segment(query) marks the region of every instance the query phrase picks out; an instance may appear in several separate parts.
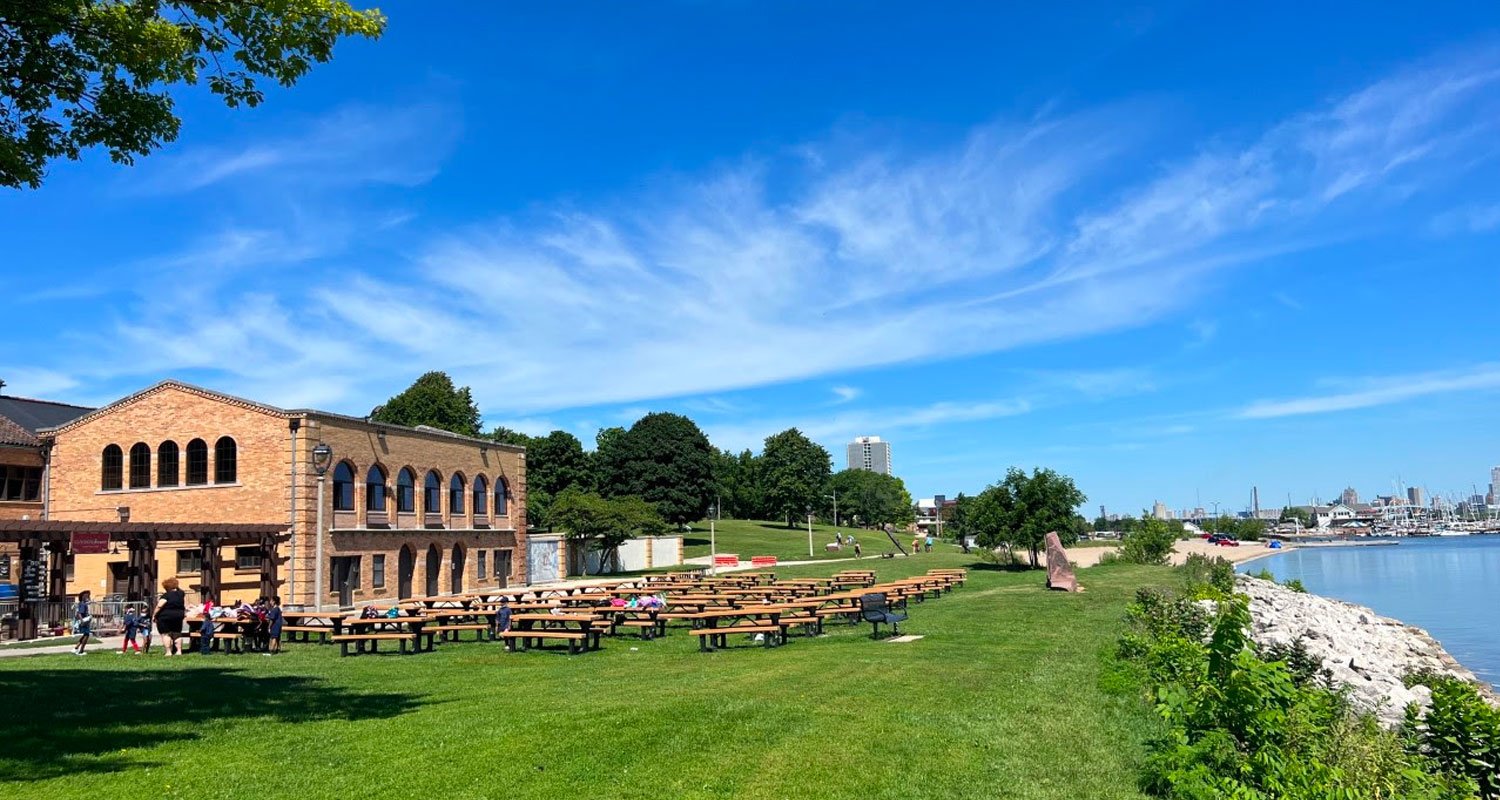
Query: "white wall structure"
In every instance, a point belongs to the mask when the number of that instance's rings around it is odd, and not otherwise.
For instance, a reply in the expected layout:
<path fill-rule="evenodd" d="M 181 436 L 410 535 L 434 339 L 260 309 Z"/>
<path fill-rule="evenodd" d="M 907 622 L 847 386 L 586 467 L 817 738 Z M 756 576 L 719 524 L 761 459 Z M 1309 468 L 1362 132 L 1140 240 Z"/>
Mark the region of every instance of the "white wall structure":
<path fill-rule="evenodd" d="M 528 538 L 527 567 L 528 583 L 535 584 L 552 582 L 560 580 L 560 537 L 548 537 L 533 535 Z"/>
<path fill-rule="evenodd" d="M 617 568 L 606 571 L 633 572 L 657 567 L 674 566 L 682 563 L 682 537 L 673 536 L 631 539 L 621 545 L 618 551 L 618 564 L 610 565 Z M 600 574 L 600 561 L 603 553 L 592 545 L 576 541 L 569 541 L 569 575 Z"/>

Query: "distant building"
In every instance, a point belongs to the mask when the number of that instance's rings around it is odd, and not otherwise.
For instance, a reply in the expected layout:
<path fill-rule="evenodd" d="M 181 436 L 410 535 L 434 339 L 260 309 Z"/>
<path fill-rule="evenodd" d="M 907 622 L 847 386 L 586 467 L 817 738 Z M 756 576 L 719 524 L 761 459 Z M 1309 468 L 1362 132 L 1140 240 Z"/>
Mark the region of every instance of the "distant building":
<path fill-rule="evenodd" d="M 1351 507 L 1353 507 L 1359 504 L 1359 499 L 1358 492 L 1352 487 L 1346 487 L 1340 495 L 1340 504 Z"/>
<path fill-rule="evenodd" d="M 1408 503 L 1413 506 L 1420 507 L 1425 505 L 1426 503 L 1424 490 L 1420 487 L 1408 487 L 1407 492 Z"/>
<path fill-rule="evenodd" d="M 1167 520 L 1172 518 L 1172 512 L 1161 501 L 1157 500 L 1153 504 L 1152 516 L 1157 519 L 1162 520 Z"/>
<path fill-rule="evenodd" d="M 1495 498 L 1500 497 L 1500 466 L 1496 466 L 1491 469 L 1491 476 L 1488 500 L 1491 503 L 1495 502 Z"/>
<path fill-rule="evenodd" d="M 849 469 L 861 469 L 888 475 L 892 475 L 890 444 L 877 436 L 864 436 L 857 438 L 847 445 L 847 461 Z"/>

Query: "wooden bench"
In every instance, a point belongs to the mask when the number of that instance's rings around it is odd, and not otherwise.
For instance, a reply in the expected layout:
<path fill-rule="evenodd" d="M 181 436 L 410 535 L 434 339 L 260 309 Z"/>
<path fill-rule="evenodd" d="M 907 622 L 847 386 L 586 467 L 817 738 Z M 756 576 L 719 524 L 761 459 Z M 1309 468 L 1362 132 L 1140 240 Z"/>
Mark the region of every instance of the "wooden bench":
<path fill-rule="evenodd" d="M 320 645 L 329 643 L 328 637 L 335 633 L 331 626 L 317 626 L 283 625 L 281 629 L 283 635 L 292 634 L 287 637 L 287 641 L 299 641 L 297 634 L 301 634 L 300 642 L 310 642 L 310 634 L 318 634 Z"/>
<path fill-rule="evenodd" d="M 460 633 L 467 631 L 475 632 L 476 641 L 484 641 L 492 626 L 488 624 L 464 623 L 456 624 L 440 624 L 424 626 L 423 632 L 436 634 L 441 641 L 457 641 Z"/>
<path fill-rule="evenodd" d="M 513 630 L 499 632 L 499 637 L 505 641 L 508 649 L 515 652 L 518 641 L 521 650 L 530 649 L 532 639 L 536 641 L 536 646 L 540 648 L 542 639 L 567 640 L 569 655 L 575 655 L 587 648 L 592 633 L 583 631 L 549 630 Z"/>
<path fill-rule="evenodd" d="M 353 642 L 356 646 L 355 654 L 361 654 L 366 652 L 365 643 L 369 643 L 369 652 L 378 652 L 378 644 L 382 641 L 398 641 L 400 648 L 400 653 L 404 655 L 419 650 L 418 641 L 420 635 L 415 632 L 390 632 L 386 633 L 340 634 L 332 637 L 334 642 L 340 644 L 341 658 L 350 655 L 349 644 Z M 412 649 L 407 650 L 410 644 Z"/>
<path fill-rule="evenodd" d="M 694 635 L 699 636 L 700 649 L 707 651 L 716 648 L 727 648 L 727 637 L 731 634 L 764 634 L 763 645 L 768 648 L 781 643 L 777 640 L 785 638 L 785 629 L 779 625 L 755 625 L 734 625 L 725 627 L 699 628 L 692 631 Z"/>
<path fill-rule="evenodd" d="M 224 652 L 242 652 L 241 643 L 242 634 L 237 631 L 217 631 L 211 637 L 211 647 L 217 647 L 222 640 Z M 188 634 L 189 640 L 201 639 L 201 630 L 194 630 Z M 189 649 L 197 649 L 198 645 L 190 643 Z"/>

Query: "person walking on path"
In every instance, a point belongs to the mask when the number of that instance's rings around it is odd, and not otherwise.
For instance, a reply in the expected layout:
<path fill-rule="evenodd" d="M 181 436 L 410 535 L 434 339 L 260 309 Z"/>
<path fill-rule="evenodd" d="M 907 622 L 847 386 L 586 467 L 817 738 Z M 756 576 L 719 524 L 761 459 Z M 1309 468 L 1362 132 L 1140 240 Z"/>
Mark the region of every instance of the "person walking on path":
<path fill-rule="evenodd" d="M 134 605 L 127 607 L 123 620 L 123 627 L 124 639 L 119 653 L 123 655 L 128 649 L 133 647 L 136 654 L 140 653 L 141 649 L 137 641 L 138 632 L 141 625 L 141 618 Z"/>
<path fill-rule="evenodd" d="M 90 591 L 84 590 L 78 596 L 73 615 L 73 631 L 79 638 L 73 653 L 80 656 L 85 655 L 85 648 L 91 636 L 92 617 L 90 611 L 89 604 L 91 597 Z"/>
<path fill-rule="evenodd" d="M 283 615 L 281 607 L 281 597 L 273 596 L 265 613 L 268 627 L 268 655 L 278 654 L 280 650 L 280 638 L 282 633 Z"/>
<path fill-rule="evenodd" d="M 163 581 L 164 594 L 154 615 L 158 629 L 166 638 L 166 656 L 183 655 L 181 639 L 184 621 L 186 615 L 185 594 L 180 588 L 180 583 L 175 577 Z"/>

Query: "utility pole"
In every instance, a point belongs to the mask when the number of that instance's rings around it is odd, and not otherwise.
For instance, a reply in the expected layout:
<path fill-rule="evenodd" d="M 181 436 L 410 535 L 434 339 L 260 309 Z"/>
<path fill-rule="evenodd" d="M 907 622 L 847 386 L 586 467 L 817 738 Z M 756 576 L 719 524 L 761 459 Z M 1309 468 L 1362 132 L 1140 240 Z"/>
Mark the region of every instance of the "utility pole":
<path fill-rule="evenodd" d="M 710 575 L 716 576 L 717 561 L 716 556 L 716 529 L 715 527 L 716 519 L 721 512 L 721 501 L 719 495 L 716 493 L 716 500 L 713 512 L 710 517 L 711 550 Z"/>

